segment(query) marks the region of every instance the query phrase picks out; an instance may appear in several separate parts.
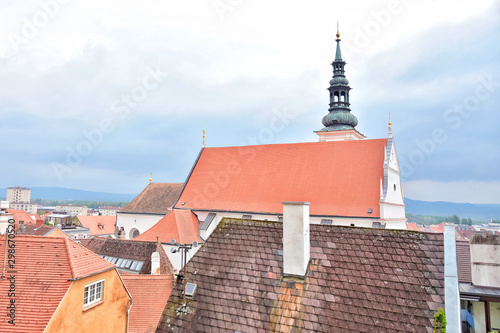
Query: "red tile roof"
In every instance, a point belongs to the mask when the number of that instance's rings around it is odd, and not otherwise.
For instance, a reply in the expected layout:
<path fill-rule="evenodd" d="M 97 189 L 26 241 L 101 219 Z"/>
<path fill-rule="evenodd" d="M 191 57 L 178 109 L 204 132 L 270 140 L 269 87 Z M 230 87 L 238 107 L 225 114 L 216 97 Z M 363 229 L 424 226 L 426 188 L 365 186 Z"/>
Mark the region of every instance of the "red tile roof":
<path fill-rule="evenodd" d="M 127 205 L 121 209 L 119 213 L 143 213 L 162 214 L 166 214 L 172 206 L 173 206 L 179 195 L 183 186 L 183 183 L 150 183 L 142 192 Z"/>
<path fill-rule="evenodd" d="M 400 230 L 361 228 L 319 225 L 310 225 L 311 261 L 307 277 L 303 280 L 284 277 L 282 269 L 282 223 L 233 219 L 224 219 L 186 266 L 188 282 L 197 284 L 197 291 L 193 300 L 187 300 L 187 314 L 181 312 L 182 294 L 182 284 L 176 285 L 166 306 L 157 332 L 186 331 L 217 332 L 221 331 L 262 332 L 365 332 L 432 332 L 434 312 L 444 304 L 444 254 L 443 235 Z"/>
<path fill-rule="evenodd" d="M 19 226 L 19 222 L 22 221 L 26 224 L 31 224 L 35 225 L 36 221 L 32 219 L 30 215 L 26 212 L 22 210 L 10 209 L 8 209 L 7 212 L 13 214 L 13 218 L 15 221 L 15 225 L 14 223 L 15 230 L 18 230 Z"/>
<path fill-rule="evenodd" d="M 91 236 L 100 235 L 107 235 L 115 233 L 116 223 L 116 216 L 96 216 L 78 215 L 77 217 L 83 227 L 89 228 Z"/>
<path fill-rule="evenodd" d="M 375 140 L 364 140 L 267 145 L 215 148 L 204 148 L 175 207 L 199 210 L 270 213 L 282 214 L 282 201 L 303 201 L 311 203 L 310 210 L 311 215 L 328 216 L 380 217 L 380 182 L 383 178 L 384 150 L 388 139 Z M 368 213 L 369 208 L 373 210 L 372 214 Z"/>
<path fill-rule="evenodd" d="M 195 214 L 189 210 L 175 209 L 171 211 L 152 227 L 143 233 L 133 239 L 134 240 L 151 241 L 156 241 L 158 240 L 163 243 L 170 243 L 174 238 L 178 243 L 187 244 L 196 241 L 201 244 L 201 240 L 199 237 L 199 230 L 198 226 L 199 222 Z"/>
<path fill-rule="evenodd" d="M 151 333 L 155 332 L 165 306 L 173 288 L 174 280 L 173 275 L 143 275 L 123 274 L 120 272 L 122 279 L 131 295 L 133 302 L 130 313 L 129 328 L 130 333 Z"/>
<path fill-rule="evenodd" d="M 70 279 L 79 278 L 84 276 L 101 272 L 115 266 L 66 237 L 62 238 L 17 235 L 14 239 L 15 243 L 15 285 L 16 293 L 15 298 L 16 310 L 15 317 L 15 327 L 7 323 L 9 318 L 4 314 L 0 318 L 0 332 L 42 332 L 45 328 L 71 284 Z M 7 277 L 0 280 L 0 309 L 7 309 L 10 299 L 7 295 L 10 287 L 10 281 L 6 279 L 10 276 L 12 268 L 6 265 Z M 3 251 L 5 244 L 5 235 L 0 235 L 0 247 Z M 4 268 L 3 257 L 0 263 L 0 271 Z"/>

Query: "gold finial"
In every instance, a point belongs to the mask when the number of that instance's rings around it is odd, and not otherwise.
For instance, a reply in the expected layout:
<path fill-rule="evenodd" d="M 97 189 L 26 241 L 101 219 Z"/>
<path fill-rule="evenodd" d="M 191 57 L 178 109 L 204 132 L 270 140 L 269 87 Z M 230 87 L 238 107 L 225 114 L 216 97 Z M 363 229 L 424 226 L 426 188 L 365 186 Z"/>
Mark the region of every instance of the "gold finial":
<path fill-rule="evenodd" d="M 339 28 L 339 24 L 337 21 L 337 32 L 336 35 L 338 39 L 340 37 Z"/>
<path fill-rule="evenodd" d="M 392 137 L 392 125 L 390 116 L 390 112 L 389 114 L 389 121 L 388 125 L 389 137 Z"/>
<path fill-rule="evenodd" d="M 205 130 L 203 130 L 203 140 L 202 147 L 205 147 Z"/>
<path fill-rule="evenodd" d="M 150 177 L 149 181 L 152 182 L 152 173 L 150 173 Z"/>

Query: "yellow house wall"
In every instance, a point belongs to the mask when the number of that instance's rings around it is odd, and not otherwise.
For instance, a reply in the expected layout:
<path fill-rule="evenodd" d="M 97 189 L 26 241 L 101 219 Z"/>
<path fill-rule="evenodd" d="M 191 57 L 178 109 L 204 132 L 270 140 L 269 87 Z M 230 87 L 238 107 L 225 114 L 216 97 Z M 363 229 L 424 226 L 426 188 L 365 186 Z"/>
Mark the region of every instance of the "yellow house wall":
<path fill-rule="evenodd" d="M 88 332 L 117 333 L 126 331 L 127 312 L 130 298 L 116 270 L 115 269 L 79 280 L 74 281 L 48 325 L 45 332 L 73 332 L 71 333 Z M 87 284 L 101 280 L 104 279 L 103 296 L 104 302 L 84 311 L 83 309 L 84 295 L 84 289 Z"/>

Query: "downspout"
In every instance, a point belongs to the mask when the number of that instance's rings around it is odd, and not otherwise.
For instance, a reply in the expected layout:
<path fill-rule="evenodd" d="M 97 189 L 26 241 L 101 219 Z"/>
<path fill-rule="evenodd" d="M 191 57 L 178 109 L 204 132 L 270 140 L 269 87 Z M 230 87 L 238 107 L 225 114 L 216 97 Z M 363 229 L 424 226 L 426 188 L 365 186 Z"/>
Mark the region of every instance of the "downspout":
<path fill-rule="evenodd" d="M 446 329 L 450 332 L 460 332 L 461 328 L 461 315 L 460 298 L 458 280 L 456 246 L 455 229 L 455 225 L 451 224 L 446 224 L 444 234 L 444 259 L 445 297 L 445 310 L 447 325 Z"/>
<path fill-rule="evenodd" d="M 129 323 L 129 315 L 131 307 L 132 307 L 133 300 L 131 297 L 130 301 L 130 305 L 127 311 L 127 316 L 126 329 L 126 333 L 128 333 Z"/>

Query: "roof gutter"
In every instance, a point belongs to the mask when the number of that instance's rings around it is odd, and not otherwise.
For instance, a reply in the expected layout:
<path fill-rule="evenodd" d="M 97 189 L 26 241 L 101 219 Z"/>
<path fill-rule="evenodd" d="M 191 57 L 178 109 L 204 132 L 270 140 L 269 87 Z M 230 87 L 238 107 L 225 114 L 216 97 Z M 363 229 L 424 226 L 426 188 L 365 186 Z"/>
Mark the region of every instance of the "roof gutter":
<path fill-rule="evenodd" d="M 172 208 L 174 208 L 177 204 L 179 200 L 182 195 L 185 188 L 196 166 L 198 162 L 205 147 L 202 147 L 191 169 L 185 181 L 178 197 L 174 204 L 173 203 Z"/>

